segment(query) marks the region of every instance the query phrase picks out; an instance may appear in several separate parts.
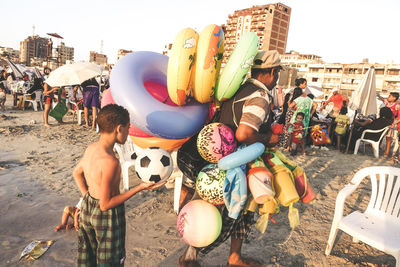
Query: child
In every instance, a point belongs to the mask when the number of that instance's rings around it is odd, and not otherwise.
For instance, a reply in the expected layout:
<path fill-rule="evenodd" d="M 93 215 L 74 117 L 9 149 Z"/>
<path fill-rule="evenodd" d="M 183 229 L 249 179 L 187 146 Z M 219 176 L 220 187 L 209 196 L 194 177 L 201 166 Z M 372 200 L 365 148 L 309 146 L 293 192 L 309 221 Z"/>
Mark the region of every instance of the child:
<path fill-rule="evenodd" d="M 347 127 L 350 123 L 350 118 L 346 115 L 348 110 L 347 111 L 347 107 L 342 107 L 338 115 L 335 120 L 336 124 L 335 131 L 335 135 L 337 139 L 337 150 L 341 151 L 340 150 L 341 144 L 341 137 L 345 135 L 347 128 Z"/>
<path fill-rule="evenodd" d="M 292 125 L 293 132 L 292 134 L 291 151 L 291 155 L 296 155 L 298 146 L 299 145 L 301 146 L 302 154 L 305 154 L 304 144 L 303 137 L 304 127 L 303 120 L 305 116 L 303 112 L 298 112 L 296 116 L 296 120 Z"/>
<path fill-rule="evenodd" d="M 78 247 L 78 266 L 95 266 L 99 265 L 116 266 L 124 265 L 125 257 L 125 215 L 124 202 L 140 191 L 147 189 L 155 189 L 166 183 L 143 183 L 120 195 L 119 189 L 121 172 L 119 161 L 115 156 L 113 149 L 115 143 L 124 144 L 128 136 L 130 123 L 128 110 L 116 104 L 112 104 L 104 107 L 100 112 L 97 120 L 100 132 L 100 137 L 98 141 L 88 146 L 82 158 L 76 167 L 73 173 L 74 178 L 83 196 L 82 207 L 79 220 Z"/>
<path fill-rule="evenodd" d="M 0 109 L 3 111 L 5 111 L 6 94 L 5 89 L 3 83 L 0 83 Z"/>
<path fill-rule="evenodd" d="M 82 199 L 81 197 L 78 203 L 75 207 L 73 206 L 66 206 L 63 211 L 61 224 L 55 227 L 54 231 L 56 232 L 61 229 L 65 229 L 67 230 L 72 229 L 73 226 L 78 232 L 79 226 L 79 225 L 78 221 L 81 207 Z M 73 224 L 68 224 L 68 221 L 69 217 L 73 218 Z"/>

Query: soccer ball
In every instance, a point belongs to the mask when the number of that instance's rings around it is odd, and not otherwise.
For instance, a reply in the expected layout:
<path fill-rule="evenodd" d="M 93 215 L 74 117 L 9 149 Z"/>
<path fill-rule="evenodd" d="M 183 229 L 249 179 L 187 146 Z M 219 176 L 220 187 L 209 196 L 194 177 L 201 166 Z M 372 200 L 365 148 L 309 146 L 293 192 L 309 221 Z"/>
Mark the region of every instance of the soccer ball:
<path fill-rule="evenodd" d="M 173 164 L 172 159 L 169 153 L 165 150 L 161 148 L 156 147 L 152 147 L 142 150 L 137 156 L 135 163 L 135 167 L 136 173 L 139 178 L 145 182 L 158 182 L 165 179 L 169 178 L 173 170 Z"/>

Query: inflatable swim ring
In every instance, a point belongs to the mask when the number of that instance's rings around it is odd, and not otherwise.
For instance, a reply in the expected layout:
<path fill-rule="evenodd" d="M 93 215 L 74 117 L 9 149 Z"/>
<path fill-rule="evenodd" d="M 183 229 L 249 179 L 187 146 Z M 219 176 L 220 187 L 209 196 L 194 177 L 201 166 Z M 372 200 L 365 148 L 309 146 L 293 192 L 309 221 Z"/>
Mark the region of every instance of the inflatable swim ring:
<path fill-rule="evenodd" d="M 144 82 L 149 81 L 155 82 L 166 85 L 166 77 L 168 57 L 159 53 L 144 51 L 139 51 L 125 56 L 118 61 L 113 69 L 110 78 L 111 92 L 116 103 L 123 106 L 129 111 L 131 119 L 131 123 L 143 131 L 154 136 L 170 139 L 182 139 L 193 135 L 201 129 L 206 119 L 208 106 L 194 102 L 182 107 L 175 107 L 164 104 L 155 99 L 144 87 Z"/>
<path fill-rule="evenodd" d="M 216 80 L 219 74 L 224 50 L 224 35 L 221 27 L 214 24 L 210 24 L 200 34 L 197 50 L 197 56 L 195 65 L 195 69 L 193 93 L 194 97 L 198 102 L 202 103 L 211 102 L 215 90 Z"/>
<path fill-rule="evenodd" d="M 167 76 L 167 81 L 168 93 L 174 103 L 180 106 L 186 104 L 191 91 L 190 84 L 191 75 L 195 63 L 197 43 L 199 38 L 198 32 L 190 28 L 185 28 L 179 32 L 174 42 L 169 56 Z"/>
<path fill-rule="evenodd" d="M 164 150 L 171 151 L 176 149 L 182 146 L 185 142 L 189 140 L 190 137 L 182 139 L 166 139 L 155 137 L 144 137 L 130 136 L 131 139 L 134 144 L 142 148 L 157 147 L 163 148 Z"/>
<path fill-rule="evenodd" d="M 253 63 L 253 60 L 257 52 L 259 40 L 255 32 L 246 32 L 241 38 L 238 42 L 232 53 L 217 82 L 216 91 L 216 98 L 220 101 L 224 101 L 231 98 L 236 92 L 239 88 L 249 70 Z"/>

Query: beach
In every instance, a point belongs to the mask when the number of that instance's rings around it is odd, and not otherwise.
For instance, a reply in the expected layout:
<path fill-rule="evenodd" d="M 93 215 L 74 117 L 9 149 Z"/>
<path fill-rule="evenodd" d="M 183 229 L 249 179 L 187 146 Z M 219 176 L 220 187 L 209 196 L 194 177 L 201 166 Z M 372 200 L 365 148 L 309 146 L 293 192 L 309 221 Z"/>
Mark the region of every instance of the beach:
<path fill-rule="evenodd" d="M 97 140 L 99 134 L 94 131 L 78 125 L 72 119 L 72 114 L 64 117 L 65 124 L 59 125 L 51 118 L 52 128 L 43 127 L 42 111 L 34 112 L 31 108 L 24 111 L 11 109 L 11 96 L 7 95 L 7 111 L 0 113 L 0 235 L 0 266 L 74 266 L 77 258 L 77 232 L 73 230 L 54 232 L 54 227 L 59 224 L 64 206 L 77 204 L 80 194 L 72 176 L 73 169 L 81 157 L 87 145 Z M 245 256 L 257 258 L 266 266 L 395 266 L 395 258 L 362 243 L 353 243 L 351 237 L 343 233 L 339 233 L 330 257 L 324 254 L 334 213 L 335 202 L 337 194 L 352 178 L 356 171 L 364 167 L 381 165 L 393 166 L 392 162 L 382 158 L 377 159 L 373 157 L 371 148 L 366 147 L 366 155 L 362 151 L 357 155 L 340 153 L 330 147 L 330 151 L 314 150 L 306 147 L 306 156 L 290 157 L 304 168 L 317 195 L 315 203 L 309 204 L 295 203 L 300 213 L 300 225 L 292 231 L 289 225 L 287 208 L 281 207 L 280 213 L 271 215 L 277 224 L 270 221 L 265 234 L 260 234 L 254 227 L 248 239 L 244 241 L 243 252 Z M 181 239 L 176 228 L 176 215 L 173 210 L 173 190 L 164 187 L 156 190 L 140 192 L 126 202 L 127 235 L 126 240 L 126 258 L 125 266 L 177 266 L 178 259 L 187 246 Z M 34 240 L 56 240 L 44 255 L 34 262 L 18 261 L 23 248 Z M 230 242 L 225 243 L 205 256 L 201 254 L 199 261 L 202 266 L 226 266 Z M 364 182 L 345 204 L 345 215 L 355 209 L 365 209 L 369 200 L 369 182 Z M 134 185 L 140 183 L 132 168 L 130 172 L 130 184 Z"/>

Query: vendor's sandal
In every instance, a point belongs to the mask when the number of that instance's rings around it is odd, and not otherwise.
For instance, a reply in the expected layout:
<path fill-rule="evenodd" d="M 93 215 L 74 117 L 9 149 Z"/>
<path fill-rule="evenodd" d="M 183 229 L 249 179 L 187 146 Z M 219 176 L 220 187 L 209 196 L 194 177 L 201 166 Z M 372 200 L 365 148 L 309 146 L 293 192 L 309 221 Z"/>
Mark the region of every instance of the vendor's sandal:
<path fill-rule="evenodd" d="M 243 258 L 241 259 L 243 263 L 244 264 L 231 264 L 228 262 L 226 266 L 229 267 L 257 267 L 262 266 L 262 263 L 256 260 L 251 259 L 247 258 Z"/>

